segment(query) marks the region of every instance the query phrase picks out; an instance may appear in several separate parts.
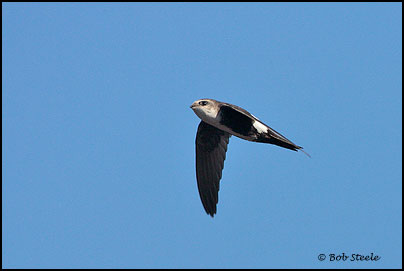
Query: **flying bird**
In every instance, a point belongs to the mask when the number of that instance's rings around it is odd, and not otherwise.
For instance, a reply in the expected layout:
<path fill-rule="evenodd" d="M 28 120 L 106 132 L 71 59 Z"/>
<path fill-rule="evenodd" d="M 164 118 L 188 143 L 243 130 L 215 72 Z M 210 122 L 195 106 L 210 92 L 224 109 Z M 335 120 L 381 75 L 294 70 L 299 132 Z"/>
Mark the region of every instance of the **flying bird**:
<path fill-rule="evenodd" d="M 221 102 L 211 99 L 201 99 L 194 102 L 190 107 L 201 120 L 196 135 L 196 173 L 198 189 L 201 200 L 206 213 L 213 217 L 217 210 L 219 185 L 226 156 L 227 146 L 232 135 L 249 141 L 272 144 L 295 151 L 300 150 L 309 156 L 302 147 L 295 144 L 262 122 L 256 117 L 244 109 L 232 104 Z"/>

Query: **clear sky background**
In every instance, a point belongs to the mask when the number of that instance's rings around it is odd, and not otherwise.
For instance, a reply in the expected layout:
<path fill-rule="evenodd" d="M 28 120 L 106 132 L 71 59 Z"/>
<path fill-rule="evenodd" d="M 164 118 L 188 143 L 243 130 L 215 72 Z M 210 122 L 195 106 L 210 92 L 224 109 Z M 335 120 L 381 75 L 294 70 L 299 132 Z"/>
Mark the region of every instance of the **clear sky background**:
<path fill-rule="evenodd" d="M 61 3 L 2 3 L 2 34 L 2 239 L 3 268 L 287 268 L 401 268 L 402 262 L 402 3 L 341 4 L 218 3 L 121 3 L 115 4 Z M 198 195 L 195 173 L 195 134 L 200 120 L 189 107 L 193 101 L 202 98 L 211 98 L 241 106 L 311 154 L 312 158 L 277 146 L 248 142 L 235 137 L 230 139 L 219 195 L 218 213 L 213 219 L 205 213 Z M 329 261 L 329 254 L 380 255 L 379 261 Z M 317 259 L 323 252 L 327 257 L 324 262 Z"/>

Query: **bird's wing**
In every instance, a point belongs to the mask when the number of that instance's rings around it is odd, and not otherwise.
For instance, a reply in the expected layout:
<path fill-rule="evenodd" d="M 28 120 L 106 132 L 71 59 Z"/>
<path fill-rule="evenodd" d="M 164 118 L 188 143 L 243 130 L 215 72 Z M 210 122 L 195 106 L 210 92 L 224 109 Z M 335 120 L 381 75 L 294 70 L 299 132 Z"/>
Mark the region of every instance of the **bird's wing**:
<path fill-rule="evenodd" d="M 222 103 L 221 110 L 226 110 L 226 114 L 232 116 L 227 120 L 229 121 L 237 123 L 239 127 L 243 127 L 248 130 L 246 127 L 249 127 L 250 123 L 250 119 L 257 121 L 263 125 L 268 129 L 264 137 L 260 137 L 253 141 L 268 143 L 277 145 L 286 148 L 296 151 L 299 150 L 306 154 L 306 155 L 310 157 L 310 155 L 304 151 L 303 152 L 303 147 L 299 146 L 295 144 L 275 130 L 267 125 L 261 121 L 256 117 L 244 109 L 234 105 L 226 103 Z M 231 126 L 235 125 L 230 124 Z"/>
<path fill-rule="evenodd" d="M 222 106 L 225 106 L 230 108 L 250 118 L 254 120 L 258 120 L 259 119 L 246 110 L 242 108 L 232 104 L 226 103 L 222 103 L 221 107 Z"/>
<path fill-rule="evenodd" d="M 196 172 L 199 194 L 203 205 L 206 212 L 213 217 L 216 212 L 216 205 L 218 201 L 219 182 L 222 176 L 222 172 L 224 165 L 224 161 L 226 157 L 227 146 L 231 135 L 208 124 L 203 121 L 201 121 L 198 127 L 196 138 Z"/>

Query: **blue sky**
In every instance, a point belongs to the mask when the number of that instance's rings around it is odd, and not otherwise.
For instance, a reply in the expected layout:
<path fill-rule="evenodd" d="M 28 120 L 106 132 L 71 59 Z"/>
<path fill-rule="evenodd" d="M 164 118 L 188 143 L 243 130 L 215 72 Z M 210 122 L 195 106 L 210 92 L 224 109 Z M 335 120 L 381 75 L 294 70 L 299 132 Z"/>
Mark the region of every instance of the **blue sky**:
<path fill-rule="evenodd" d="M 3 268 L 372 268 L 401 268 L 402 262 L 402 3 L 308 4 L 248 3 L 120 3 L 116 4 L 62 3 L 3 3 L 2 18 L 2 167 L 2 244 Z M 218 213 L 213 219 L 205 214 L 197 191 L 195 172 L 195 135 L 199 120 L 188 106 L 199 98 L 211 98 L 241 106 L 311 154 L 312 158 L 276 146 L 253 143 L 232 136 L 228 149 L 219 196 Z M 329 254 L 380 255 L 379 261 L 330 261 Z M 326 254 L 326 260 L 318 261 L 319 254 Z"/>

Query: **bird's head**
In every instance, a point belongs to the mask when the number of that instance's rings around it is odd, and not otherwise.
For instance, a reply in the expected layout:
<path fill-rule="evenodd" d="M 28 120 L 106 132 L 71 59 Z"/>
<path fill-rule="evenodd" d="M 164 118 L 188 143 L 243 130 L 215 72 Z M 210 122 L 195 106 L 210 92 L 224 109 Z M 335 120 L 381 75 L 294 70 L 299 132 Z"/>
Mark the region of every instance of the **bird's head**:
<path fill-rule="evenodd" d="M 195 113 L 199 118 L 205 121 L 207 120 L 216 118 L 217 115 L 219 110 L 218 102 L 212 99 L 199 99 L 201 100 L 196 100 L 190 107 Z"/>

